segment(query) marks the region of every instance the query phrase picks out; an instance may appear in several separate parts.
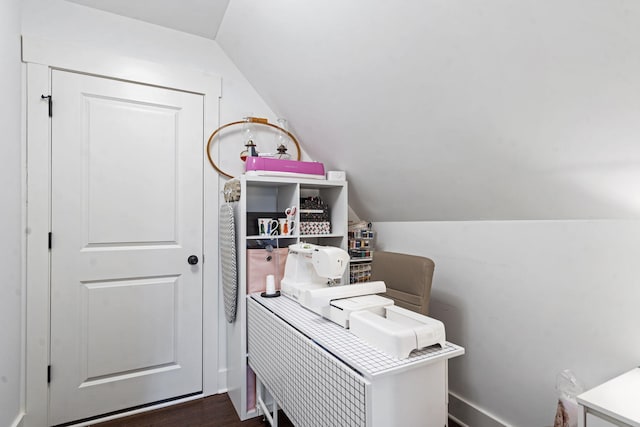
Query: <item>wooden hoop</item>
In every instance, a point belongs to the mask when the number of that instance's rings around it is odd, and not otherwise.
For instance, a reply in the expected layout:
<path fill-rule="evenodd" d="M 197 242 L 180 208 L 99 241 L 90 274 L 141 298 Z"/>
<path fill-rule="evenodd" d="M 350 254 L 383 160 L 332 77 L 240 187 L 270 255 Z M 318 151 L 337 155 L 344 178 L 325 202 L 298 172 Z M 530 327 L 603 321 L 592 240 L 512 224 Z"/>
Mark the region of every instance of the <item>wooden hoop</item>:
<path fill-rule="evenodd" d="M 293 134 L 285 129 L 271 123 L 269 123 L 267 119 L 254 117 L 249 117 L 245 120 L 237 121 L 225 124 L 214 131 L 210 136 L 207 143 L 207 156 L 210 164 L 218 173 L 229 178 L 233 178 L 233 176 L 221 170 L 215 163 L 210 153 L 211 146 L 214 141 L 214 137 L 222 130 L 230 126 L 249 123 L 253 123 L 267 126 L 279 130 L 288 136 L 295 145 L 297 150 L 297 160 L 301 160 L 301 151 L 299 143 Z"/>

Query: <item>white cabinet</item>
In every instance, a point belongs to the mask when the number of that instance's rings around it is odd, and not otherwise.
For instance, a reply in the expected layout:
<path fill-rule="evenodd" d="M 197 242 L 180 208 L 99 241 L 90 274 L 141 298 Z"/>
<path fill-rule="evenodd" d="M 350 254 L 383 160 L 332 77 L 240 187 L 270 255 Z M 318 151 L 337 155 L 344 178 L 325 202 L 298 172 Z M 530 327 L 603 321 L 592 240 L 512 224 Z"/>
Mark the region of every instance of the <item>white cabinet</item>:
<path fill-rule="evenodd" d="M 264 298 L 255 293 L 248 299 L 248 337 L 249 361 L 261 381 L 294 425 L 308 427 L 387 427 L 391 426 L 414 427 L 441 427 L 447 425 L 448 378 L 448 360 L 463 354 L 465 349 L 451 343 L 431 346 L 415 351 L 406 359 L 397 359 L 371 346 L 337 324 L 321 317 L 287 298 Z"/>
<path fill-rule="evenodd" d="M 271 239 L 275 247 L 284 248 L 295 243 L 304 242 L 327 246 L 335 246 L 347 250 L 348 205 L 347 182 L 310 179 L 299 179 L 268 177 L 256 177 L 243 175 L 239 178 L 241 185 L 241 197 L 235 208 L 235 216 L 237 239 L 238 269 L 238 307 L 235 321 L 227 324 L 227 384 L 229 397 L 242 421 L 258 415 L 255 409 L 255 378 L 247 366 L 247 245 L 253 246 L 261 240 Z M 331 228 L 329 234 L 300 235 L 296 225 L 291 236 L 277 236 L 266 237 L 257 235 L 254 225 L 247 222 L 247 217 L 255 218 L 254 213 L 273 214 L 274 218 L 292 206 L 299 207 L 302 197 L 319 197 L 329 208 Z M 299 225 L 300 209 L 296 209 L 295 223 Z M 348 283 L 348 270 L 342 279 L 344 283 Z"/>

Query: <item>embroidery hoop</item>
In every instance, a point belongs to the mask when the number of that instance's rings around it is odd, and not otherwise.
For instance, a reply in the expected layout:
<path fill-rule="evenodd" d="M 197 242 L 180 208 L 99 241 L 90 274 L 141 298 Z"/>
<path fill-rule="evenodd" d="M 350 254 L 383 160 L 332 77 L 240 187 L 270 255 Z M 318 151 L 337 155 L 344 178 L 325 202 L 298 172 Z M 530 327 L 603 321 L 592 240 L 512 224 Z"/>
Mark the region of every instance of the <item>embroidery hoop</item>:
<path fill-rule="evenodd" d="M 245 119 L 238 121 L 231 122 L 221 126 L 211 134 L 208 140 L 206 150 L 209 162 L 214 169 L 220 174 L 229 178 L 234 178 L 231 174 L 225 172 L 216 164 L 211 155 L 211 148 L 215 143 L 215 136 L 222 130 L 237 125 L 242 125 L 248 123 L 261 125 L 273 128 L 287 135 L 294 144 L 296 148 L 297 154 L 296 160 L 301 160 L 301 151 L 299 143 L 293 134 L 284 128 L 268 122 L 268 119 L 255 117 L 246 117 Z"/>

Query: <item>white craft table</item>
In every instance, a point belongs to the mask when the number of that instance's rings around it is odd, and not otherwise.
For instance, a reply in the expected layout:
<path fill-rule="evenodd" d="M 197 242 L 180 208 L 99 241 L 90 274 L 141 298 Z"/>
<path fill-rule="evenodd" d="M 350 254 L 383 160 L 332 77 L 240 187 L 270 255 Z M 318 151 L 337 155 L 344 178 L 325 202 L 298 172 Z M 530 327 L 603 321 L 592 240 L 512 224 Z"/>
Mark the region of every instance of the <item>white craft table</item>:
<path fill-rule="evenodd" d="M 619 426 L 625 426 L 640 427 L 640 368 L 636 368 L 577 396 L 577 401 L 580 408 L 578 423 L 579 427 L 587 427 L 587 414 L 591 414 Z"/>
<path fill-rule="evenodd" d="M 464 354 L 464 348 L 447 342 L 444 348 L 437 345 L 413 352 L 408 359 L 398 360 L 372 347 L 342 327 L 304 308 L 296 302 L 285 297 L 265 298 L 253 293 L 248 299 L 248 361 L 257 378 L 296 426 L 313 427 L 344 427 L 351 426 L 374 427 L 440 427 L 448 425 L 448 359 Z"/>

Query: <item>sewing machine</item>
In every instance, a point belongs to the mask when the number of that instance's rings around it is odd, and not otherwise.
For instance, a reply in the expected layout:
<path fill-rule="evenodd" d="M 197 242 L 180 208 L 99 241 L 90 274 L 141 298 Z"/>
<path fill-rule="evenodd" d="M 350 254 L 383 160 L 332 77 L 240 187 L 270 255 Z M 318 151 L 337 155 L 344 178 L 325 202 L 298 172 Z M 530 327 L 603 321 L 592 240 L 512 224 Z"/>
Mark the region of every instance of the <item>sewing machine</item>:
<path fill-rule="evenodd" d="M 386 284 L 380 281 L 348 285 L 339 283 L 349 263 L 349 256 L 347 252 L 337 247 L 321 246 L 303 243 L 290 245 L 281 286 L 282 294 L 296 301 L 304 307 L 348 329 L 354 334 L 378 349 L 399 359 L 407 358 L 412 350 L 438 344 L 444 349 L 445 339 L 444 326 L 442 322 L 396 306 L 391 299 L 376 294 L 386 292 Z"/>

